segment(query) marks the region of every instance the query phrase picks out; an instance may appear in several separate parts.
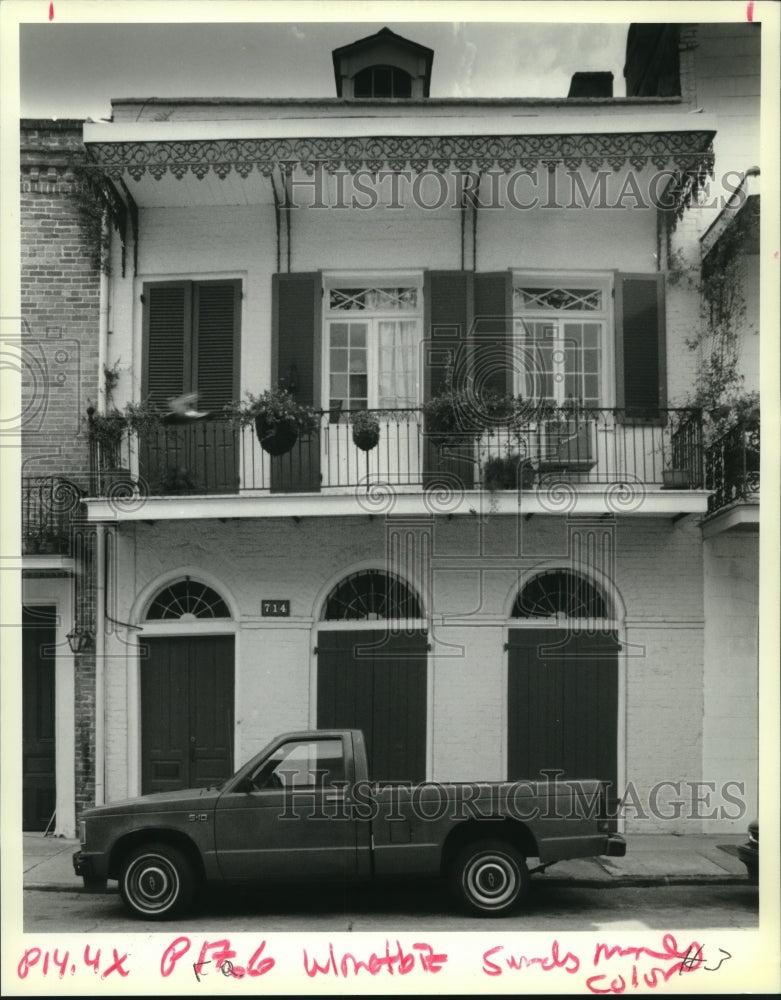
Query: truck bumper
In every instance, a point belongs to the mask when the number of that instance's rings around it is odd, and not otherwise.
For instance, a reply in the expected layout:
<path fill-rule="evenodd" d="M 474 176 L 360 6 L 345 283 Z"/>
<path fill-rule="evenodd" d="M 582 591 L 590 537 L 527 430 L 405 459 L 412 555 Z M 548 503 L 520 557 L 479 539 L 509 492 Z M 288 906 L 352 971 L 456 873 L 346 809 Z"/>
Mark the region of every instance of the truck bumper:
<path fill-rule="evenodd" d="M 105 890 L 107 883 L 106 877 L 95 870 L 94 858 L 80 850 L 73 854 L 72 861 L 75 874 L 83 878 L 85 890 L 92 892 L 99 892 Z"/>
<path fill-rule="evenodd" d="M 618 857 L 622 857 L 626 855 L 626 843 L 623 837 L 617 834 L 612 833 L 608 835 L 607 850 L 604 852 L 606 856 Z"/>

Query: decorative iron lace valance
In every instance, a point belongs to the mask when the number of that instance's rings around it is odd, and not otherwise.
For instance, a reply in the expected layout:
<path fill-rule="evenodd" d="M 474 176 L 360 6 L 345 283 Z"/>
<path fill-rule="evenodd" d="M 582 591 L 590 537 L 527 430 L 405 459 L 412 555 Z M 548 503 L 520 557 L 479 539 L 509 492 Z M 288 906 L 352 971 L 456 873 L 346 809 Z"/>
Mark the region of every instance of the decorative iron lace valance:
<path fill-rule="evenodd" d="M 526 135 L 385 136 L 214 140 L 88 143 L 89 159 L 113 180 L 127 173 L 136 181 L 147 173 L 160 180 L 167 172 L 180 179 L 189 173 L 201 179 L 211 172 L 223 179 L 234 170 L 243 178 L 257 170 L 266 177 L 295 165 L 310 173 L 319 163 L 328 171 L 342 170 L 447 171 L 535 169 L 539 164 L 552 168 L 560 164 L 569 169 L 619 170 L 629 165 L 639 170 L 649 164 L 660 170 L 669 168 L 687 176 L 712 172 L 712 131 L 645 132 Z"/>

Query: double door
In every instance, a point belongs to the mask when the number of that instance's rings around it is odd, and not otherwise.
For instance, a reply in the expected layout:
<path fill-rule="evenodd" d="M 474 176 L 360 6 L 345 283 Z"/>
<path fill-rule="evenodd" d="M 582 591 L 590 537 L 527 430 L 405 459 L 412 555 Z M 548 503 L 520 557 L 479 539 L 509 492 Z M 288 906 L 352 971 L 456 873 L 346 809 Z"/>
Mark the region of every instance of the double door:
<path fill-rule="evenodd" d="M 234 695 L 234 636 L 206 635 L 191 636 L 150 637 L 141 644 L 142 794 L 219 784 L 233 773 Z"/>

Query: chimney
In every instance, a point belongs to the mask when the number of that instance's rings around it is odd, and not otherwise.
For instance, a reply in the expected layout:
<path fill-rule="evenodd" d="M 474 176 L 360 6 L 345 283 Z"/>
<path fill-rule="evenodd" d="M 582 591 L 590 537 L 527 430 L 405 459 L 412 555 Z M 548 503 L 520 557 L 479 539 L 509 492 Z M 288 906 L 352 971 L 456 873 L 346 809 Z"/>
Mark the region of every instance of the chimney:
<path fill-rule="evenodd" d="M 580 71 L 573 74 L 571 81 L 568 98 L 613 98 L 613 73 L 598 71 Z"/>

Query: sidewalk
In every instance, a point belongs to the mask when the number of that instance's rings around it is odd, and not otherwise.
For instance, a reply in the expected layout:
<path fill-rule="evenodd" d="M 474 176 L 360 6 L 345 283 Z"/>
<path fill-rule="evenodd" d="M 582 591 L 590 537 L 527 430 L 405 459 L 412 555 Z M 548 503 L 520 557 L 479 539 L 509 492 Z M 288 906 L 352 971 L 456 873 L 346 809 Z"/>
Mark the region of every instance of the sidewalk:
<path fill-rule="evenodd" d="M 622 858 L 603 857 L 557 863 L 537 878 L 579 887 L 604 887 L 666 885 L 738 884 L 747 881 L 746 867 L 738 859 L 735 848 L 747 838 L 743 835 L 724 834 L 675 836 L 628 834 L 627 839 L 627 855 Z M 78 841 L 25 832 L 23 839 L 24 888 L 54 891 L 78 891 L 82 889 L 82 880 L 74 875 L 71 857 L 78 848 Z M 109 890 L 116 889 L 116 883 L 109 882 Z"/>

